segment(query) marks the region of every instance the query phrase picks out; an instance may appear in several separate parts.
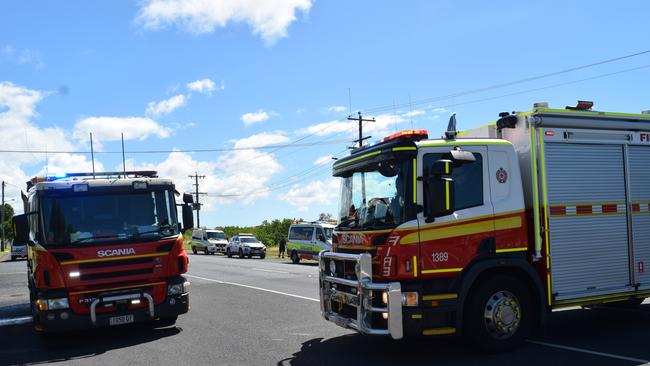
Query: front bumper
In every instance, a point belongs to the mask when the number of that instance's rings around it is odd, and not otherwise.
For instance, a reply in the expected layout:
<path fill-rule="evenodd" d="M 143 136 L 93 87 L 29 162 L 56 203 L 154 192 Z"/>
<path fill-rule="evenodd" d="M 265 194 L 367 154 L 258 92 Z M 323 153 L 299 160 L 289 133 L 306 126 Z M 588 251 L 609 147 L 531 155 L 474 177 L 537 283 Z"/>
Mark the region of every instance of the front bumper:
<path fill-rule="evenodd" d="M 325 319 L 345 328 L 352 329 L 364 334 L 375 335 L 389 335 L 395 339 L 401 339 L 403 335 L 402 304 L 401 284 L 397 282 L 389 283 L 372 283 L 372 266 L 370 254 L 349 254 L 321 251 L 319 255 L 319 281 L 321 314 Z M 382 305 L 377 304 L 385 291 L 387 303 Z M 335 268 L 334 273 L 330 268 Z M 332 260 L 335 264 L 331 265 Z"/>
<path fill-rule="evenodd" d="M 117 295 L 99 296 L 90 306 L 90 314 L 78 314 L 74 312 L 70 308 L 58 310 L 35 311 L 36 322 L 40 330 L 47 332 L 56 332 L 110 326 L 110 319 L 116 317 L 127 315 L 133 315 L 133 324 L 158 319 L 171 318 L 189 312 L 189 294 L 186 292 L 175 295 L 167 295 L 164 301 L 158 305 L 154 305 L 152 296 L 145 292 L 134 291 Z M 148 306 L 132 309 L 119 304 L 137 299 Z M 96 313 L 96 307 L 103 304 L 112 304 L 116 310 L 108 313 Z"/>
<path fill-rule="evenodd" d="M 266 248 L 256 248 L 246 247 L 242 247 L 243 253 L 246 255 L 258 256 L 265 255 L 266 251 Z"/>

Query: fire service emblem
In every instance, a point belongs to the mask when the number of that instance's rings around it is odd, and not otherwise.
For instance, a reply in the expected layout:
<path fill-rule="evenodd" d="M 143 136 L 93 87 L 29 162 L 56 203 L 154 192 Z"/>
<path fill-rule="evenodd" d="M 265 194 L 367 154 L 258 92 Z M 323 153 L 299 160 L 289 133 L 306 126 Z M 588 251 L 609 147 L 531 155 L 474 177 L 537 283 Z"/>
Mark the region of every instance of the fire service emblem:
<path fill-rule="evenodd" d="M 508 178 L 508 174 L 505 169 L 501 168 L 499 168 L 496 173 L 496 178 L 499 183 L 504 183 L 506 182 Z"/>

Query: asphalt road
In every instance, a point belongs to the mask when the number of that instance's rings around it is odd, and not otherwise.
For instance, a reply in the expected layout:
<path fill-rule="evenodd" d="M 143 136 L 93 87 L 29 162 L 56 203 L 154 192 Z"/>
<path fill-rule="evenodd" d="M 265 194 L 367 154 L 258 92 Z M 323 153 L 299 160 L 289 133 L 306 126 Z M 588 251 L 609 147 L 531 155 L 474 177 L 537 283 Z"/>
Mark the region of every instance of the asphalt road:
<path fill-rule="evenodd" d="M 180 317 L 175 327 L 155 328 L 149 325 L 126 326 L 70 333 L 44 339 L 34 334 L 30 323 L 7 325 L 14 320 L 28 315 L 25 262 L 0 262 L 0 365 L 54 363 L 93 365 L 204 365 L 434 365 L 577 365 L 638 365 L 650 362 L 650 303 L 634 310 L 595 309 L 562 311 L 551 315 L 549 333 L 546 338 L 530 340 L 524 347 L 509 353 L 485 355 L 469 347 L 460 339 L 425 338 L 416 340 L 396 341 L 387 338 L 362 336 L 343 329 L 321 319 L 317 299 L 317 268 L 315 263 L 295 265 L 275 260 L 239 259 L 219 256 L 191 255 L 188 277 L 191 282 L 191 312 Z"/>

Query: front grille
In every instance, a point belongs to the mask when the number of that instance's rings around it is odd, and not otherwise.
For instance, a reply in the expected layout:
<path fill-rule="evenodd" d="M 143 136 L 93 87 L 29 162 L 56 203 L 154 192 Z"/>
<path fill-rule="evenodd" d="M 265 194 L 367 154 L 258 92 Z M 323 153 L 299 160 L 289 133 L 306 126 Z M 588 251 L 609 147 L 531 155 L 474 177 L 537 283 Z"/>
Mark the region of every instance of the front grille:
<path fill-rule="evenodd" d="M 80 277 L 81 280 L 95 280 L 109 278 L 130 276 L 137 275 L 149 274 L 153 273 L 153 268 L 145 268 L 143 269 L 139 269 L 122 271 L 112 272 L 108 272 L 89 274 L 82 274 Z"/>
<path fill-rule="evenodd" d="M 85 263 L 79 263 L 79 269 L 84 269 L 103 268 L 130 265 L 148 263 L 152 263 L 154 258 L 146 257 L 144 258 L 138 258 L 118 260 L 108 261 L 95 262 Z"/>

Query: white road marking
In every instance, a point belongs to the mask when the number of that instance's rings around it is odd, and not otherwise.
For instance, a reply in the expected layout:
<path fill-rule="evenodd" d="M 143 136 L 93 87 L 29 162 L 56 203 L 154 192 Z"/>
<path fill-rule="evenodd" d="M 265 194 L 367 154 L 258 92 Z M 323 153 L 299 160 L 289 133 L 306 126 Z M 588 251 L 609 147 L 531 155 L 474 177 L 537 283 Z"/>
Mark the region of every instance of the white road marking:
<path fill-rule="evenodd" d="M 290 272 L 281 271 L 265 269 L 257 268 L 253 268 L 253 270 L 268 272 L 278 273 L 285 274 L 290 274 Z"/>
<path fill-rule="evenodd" d="M 0 327 L 5 326 L 16 325 L 29 323 L 33 320 L 31 316 L 25 316 L 27 317 L 8 318 L 4 319 L 0 319 Z"/>
<path fill-rule="evenodd" d="M 186 274 L 184 275 L 187 277 L 195 278 L 216 283 L 242 287 L 272 293 L 278 294 L 291 297 L 298 298 L 311 301 L 317 302 L 321 301 L 319 299 L 307 297 L 299 295 L 282 292 L 274 290 L 268 289 L 237 283 L 218 280 L 197 276 Z"/>
<path fill-rule="evenodd" d="M 550 343 L 530 340 L 527 340 L 528 343 L 554 348 L 556 348 L 571 351 L 578 352 L 600 356 L 634 362 L 639 363 L 643 365 L 650 365 L 650 360 L 647 360 L 629 357 L 612 354 L 608 353 L 593 351 L 585 349 L 567 346 Z"/>

